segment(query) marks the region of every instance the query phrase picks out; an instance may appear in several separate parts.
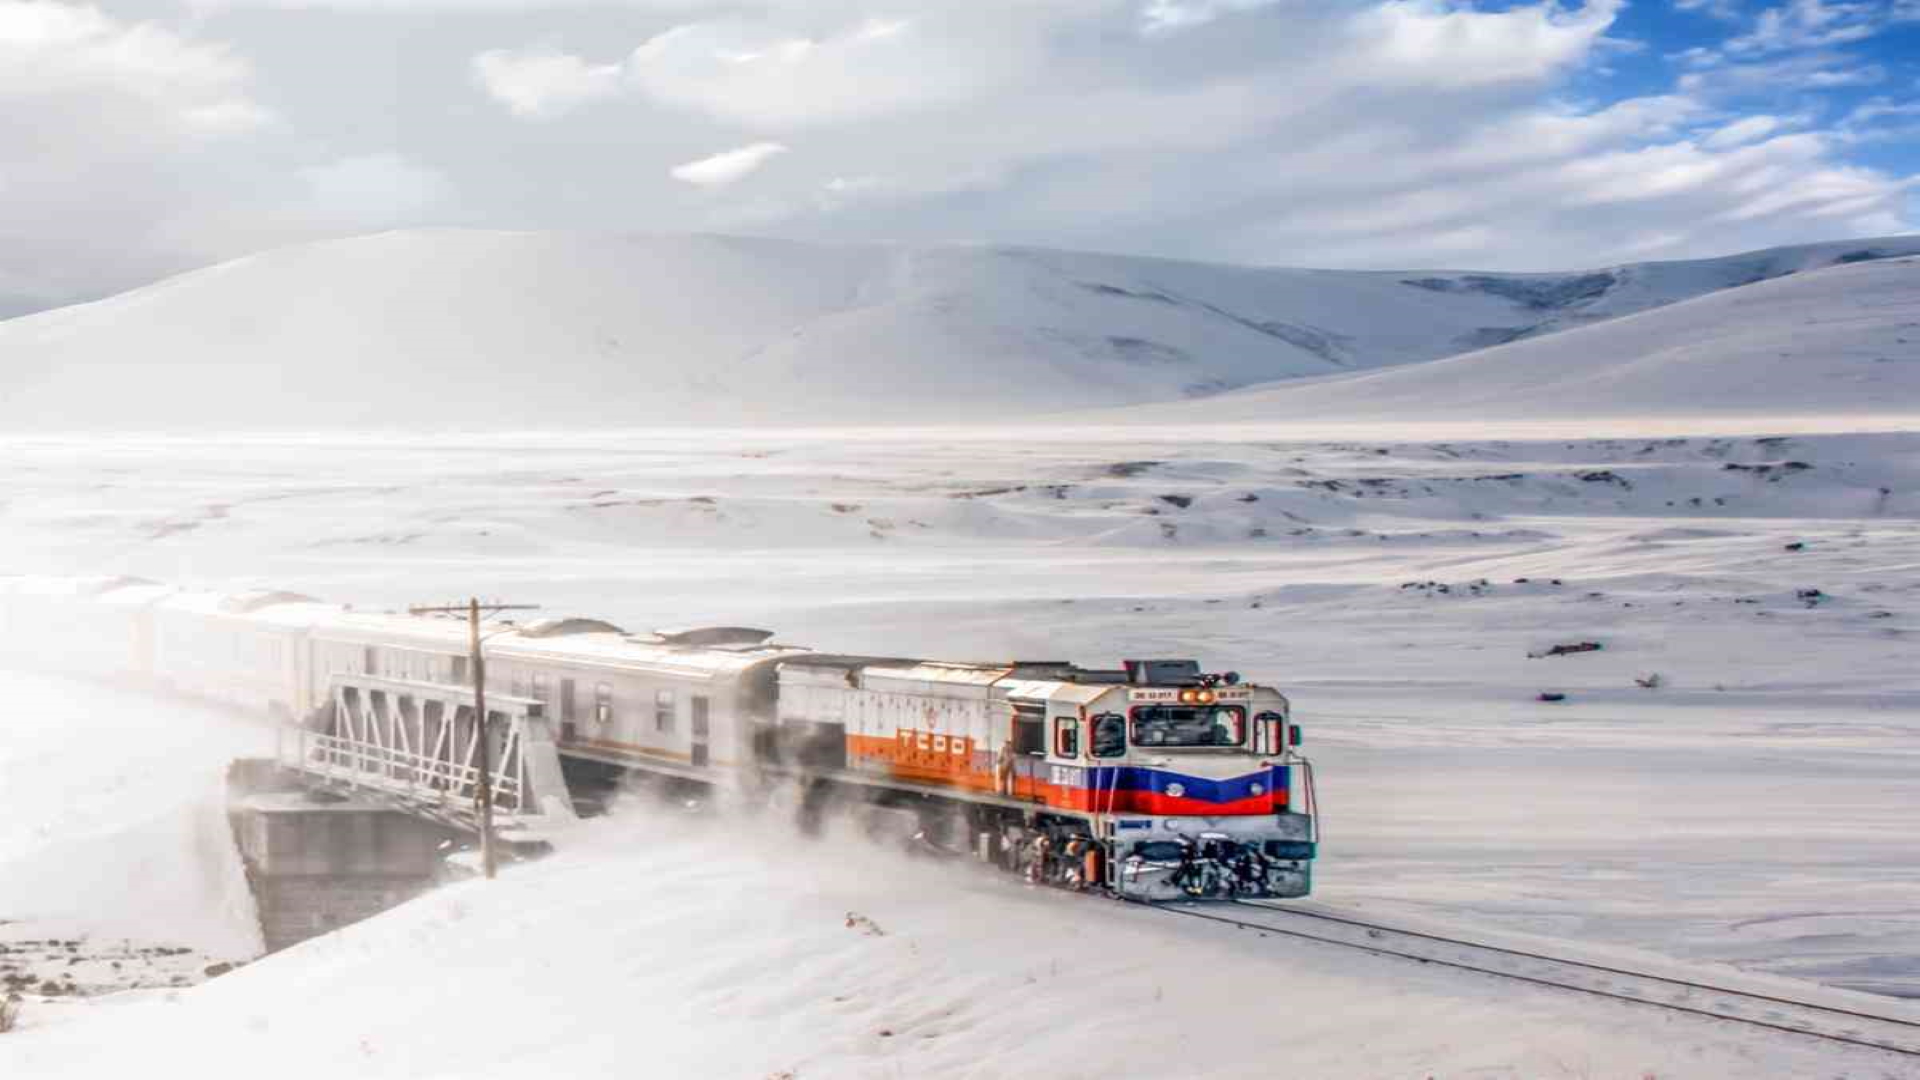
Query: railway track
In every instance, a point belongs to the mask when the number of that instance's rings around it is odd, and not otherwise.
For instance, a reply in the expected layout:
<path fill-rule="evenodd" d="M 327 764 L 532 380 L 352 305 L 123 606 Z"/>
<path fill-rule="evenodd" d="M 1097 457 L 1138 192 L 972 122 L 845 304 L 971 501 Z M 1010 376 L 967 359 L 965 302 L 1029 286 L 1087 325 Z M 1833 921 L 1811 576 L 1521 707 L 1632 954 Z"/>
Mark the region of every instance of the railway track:
<path fill-rule="evenodd" d="M 1885 1052 L 1920 1061 L 1920 1021 L 1731 988 L 1725 986 L 1482 943 L 1323 913 L 1242 900 L 1198 906 L 1154 905 L 1156 910 L 1269 934 L 1315 941 L 1542 986 Z"/>

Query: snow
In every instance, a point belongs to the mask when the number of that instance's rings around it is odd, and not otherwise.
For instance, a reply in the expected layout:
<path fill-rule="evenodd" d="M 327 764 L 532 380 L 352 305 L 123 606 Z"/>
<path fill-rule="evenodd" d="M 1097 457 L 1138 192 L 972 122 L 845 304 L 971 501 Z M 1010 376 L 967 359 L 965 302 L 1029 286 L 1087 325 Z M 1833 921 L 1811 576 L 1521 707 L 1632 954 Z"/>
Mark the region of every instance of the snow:
<path fill-rule="evenodd" d="M 633 807 L 549 861 L 509 869 L 497 883 L 466 882 L 169 999 L 87 1009 L 0 1041 L 0 1071 L 113 1077 L 157 1060 L 191 1065 L 199 1077 L 479 1078 L 517 1076 L 994 1077 L 1015 1069 L 1065 1077 L 1168 1074 L 1186 1077 L 1480 1075 L 1496 1076 L 1881 1075 L 1890 1061 L 1870 1052 L 1835 1052 L 1782 1036 L 1758 1035 L 1302 943 L 1288 942 L 1058 893 L 1036 892 L 976 870 L 925 864 L 860 842 L 799 839 L 780 825 L 682 819 L 658 807 Z"/>
<path fill-rule="evenodd" d="M 1423 364 L 1390 370 L 1253 389 L 1197 403 L 1152 409 L 1161 420 L 1283 422 L 1290 417 L 1311 417 L 1316 422 L 1416 418 L 1469 418 L 1476 424 L 1548 418 L 1629 421 L 1748 417 L 1760 428 L 1786 417 L 1912 417 L 1920 401 L 1920 259 L 1904 258 L 1836 266 L 1705 295 L 1633 316 Z"/>
<path fill-rule="evenodd" d="M 43 676 L 0 672 L 0 693 L 7 703 L 6 735 L 0 739 L 0 947 L 0 967 L 72 982 L 89 992 L 198 979 L 209 964 L 248 960 L 262 950 L 258 924 L 225 816 L 225 769 L 231 759 L 271 751 L 269 733 L 207 708 Z M 51 940 L 63 943 L 50 949 L 24 944 Z"/>
<path fill-rule="evenodd" d="M 15 565 L 47 572 L 127 572 L 194 585 L 285 588 L 374 608 L 480 590 L 639 628 L 718 620 L 764 625 L 805 646 L 947 657 L 1189 655 L 1281 684 L 1292 696 L 1318 768 L 1328 831 L 1314 905 L 1477 935 L 1536 934 L 1567 948 L 1634 949 L 1858 990 L 1920 995 L 1908 813 L 1920 720 L 1920 591 L 1907 568 L 1920 561 L 1920 434 L 1454 442 L 1201 440 L 1152 428 L 1108 441 L 979 428 L 964 439 L 893 433 L 456 438 L 14 439 L 0 448 L 1 538 Z M 492 900 L 465 885 L 163 1001 L 123 1009 L 37 1006 L 35 1028 L 0 1045 L 0 1064 L 109 1075 L 138 1047 L 219 1046 L 204 1057 L 241 1075 L 275 1055 L 363 1075 L 601 1074 L 644 1051 L 678 1075 L 993 1075 L 1014 1055 L 1073 1069 L 1258 1075 L 1274 1053 L 1268 1011 L 1287 1010 L 1298 1072 L 1358 1076 L 1506 1069 L 1509 1075 L 1781 1075 L 1873 1069 L 1854 1057 L 1656 1018 L 1288 945 L 1271 953 L 1094 901 L 1027 893 L 995 877 L 949 879 L 889 853 L 819 852 L 770 831 L 704 825 L 639 807 L 560 860 L 516 869 Z M 47 841 L 45 862 L 118 866 L 130 845 L 192 845 L 121 826 L 116 850 Z M 118 762 L 83 728 L 60 754 L 158 784 L 173 772 Z M 156 911 L 220 911 L 219 889 L 186 881 Z M 29 804 L 56 821 L 50 757 L 8 771 L 45 778 Z M 217 739 L 164 799 L 206 792 Z M 125 824 L 156 801 L 133 787 L 101 816 Z M 848 909 L 876 919 L 889 936 L 868 940 L 840 925 Z M 1143 1011 L 1208 1037 L 1173 1042 L 1139 1020 Z M 1552 643 L 1600 640 L 1597 652 L 1530 660 Z M 1058 1038 L 1027 1040 L 1005 1027 L 1048 1016 Z"/>
<path fill-rule="evenodd" d="M 1326 834 L 1311 906 L 1332 911 L 1840 998 L 1895 1015 L 1920 994 L 1911 804 L 1920 744 L 1920 422 L 1911 378 L 1916 264 L 1879 240 L 1572 276 L 1360 275 L 1245 270 L 1000 249 L 818 248 L 704 238 L 622 240 L 513 234 L 407 233 L 271 253 L 101 303 L 0 324 L 0 343 L 61 370 L 12 401 L 58 427 L 84 378 L 104 419 L 178 378 L 217 389 L 179 419 L 247 419 L 254 433 L 0 437 L 0 544 L 12 573 L 139 575 L 191 587 L 288 589 L 373 610 L 482 592 L 636 628 L 714 623 L 769 626 L 800 646 L 953 659 L 1193 656 L 1288 691 L 1316 764 Z M 110 1076 L 181 1060 L 208 1076 L 984 1076 L 1030 1069 L 1065 1076 L 1889 1076 L 1901 1061 L 1075 898 L 841 839 L 800 839 L 781 820 L 702 816 L 636 801 L 492 884 L 470 881 L 194 987 L 29 1006 L 25 1030 L 0 1039 L 0 1075 Z M 0 741 L 0 920 L 0 934 L 191 946 L 193 961 L 151 983 L 258 950 L 215 808 L 222 762 L 260 749 L 264 732 L 180 701 L 10 674 L 8 735 Z M 994 409 L 1058 412 L 1037 422 L 861 427 L 590 430 L 594 406 L 690 420 L 698 396 L 744 410 L 787 398 L 822 416 L 855 393 L 877 421 L 902 401 L 975 394 Z M 1087 333 L 1179 344 L 1228 382 L 1323 371 L 1327 361 L 1246 321 L 1337 330 L 1389 369 L 1180 402 L 1174 374 L 1060 345 Z M 454 414 L 519 398 L 514 424 L 482 435 L 264 430 L 428 415 L 436 393 Z M 1440 361 L 1472 328 L 1525 323 L 1537 336 Z M 583 360 L 602 330 L 675 343 Z M 133 341 L 170 359 L 135 372 Z M 1601 650 L 1542 657 L 1551 646 L 1586 640 Z"/>
<path fill-rule="evenodd" d="M 0 322 L 0 418 L 13 429 L 287 429 L 381 426 L 405 432 L 508 425 L 525 429 L 778 419 L 784 422 L 906 423 L 1036 414 L 1201 396 L 1264 382 L 1418 362 L 1658 306 L 1751 280 L 1869 255 L 1920 254 L 1920 239 L 1900 238 L 1790 248 L 1720 259 L 1549 275 L 1263 269 L 1017 248 L 895 245 L 837 246 L 710 236 L 650 236 L 426 230 L 391 233 L 284 248 L 180 276 L 117 297 Z"/>

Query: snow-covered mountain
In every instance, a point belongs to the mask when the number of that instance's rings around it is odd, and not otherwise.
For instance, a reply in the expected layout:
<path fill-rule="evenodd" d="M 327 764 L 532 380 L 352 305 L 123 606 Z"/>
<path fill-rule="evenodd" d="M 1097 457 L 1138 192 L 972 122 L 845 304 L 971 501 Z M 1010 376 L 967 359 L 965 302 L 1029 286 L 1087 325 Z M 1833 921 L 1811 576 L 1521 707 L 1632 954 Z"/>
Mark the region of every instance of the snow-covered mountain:
<path fill-rule="evenodd" d="M 1652 418 L 1811 416 L 1913 416 L 1920 413 L 1920 258 L 1902 257 L 1840 265 L 1703 296 L 1600 324 L 1403 368 L 1257 388 L 1210 399 L 1203 407 L 1175 405 L 1174 413 L 1216 420 L 1276 421 L 1307 416 L 1315 420 L 1504 421 L 1544 418 Z"/>
<path fill-rule="evenodd" d="M 276 428 L 376 424 L 407 428 L 488 425 L 540 428 L 741 420 L 908 422 L 1043 413 L 1203 396 L 1271 381 L 1414 363 L 1563 329 L 1805 269 L 1920 252 L 1920 237 L 1814 245 L 1697 262 L 1636 265 L 1572 274 L 1387 273 L 1248 268 L 1027 249 L 960 246 L 826 245 L 708 236 L 624 236 L 432 230 L 399 232 L 285 248 L 176 277 L 117 297 L 0 322 L 0 422 L 14 428 Z"/>

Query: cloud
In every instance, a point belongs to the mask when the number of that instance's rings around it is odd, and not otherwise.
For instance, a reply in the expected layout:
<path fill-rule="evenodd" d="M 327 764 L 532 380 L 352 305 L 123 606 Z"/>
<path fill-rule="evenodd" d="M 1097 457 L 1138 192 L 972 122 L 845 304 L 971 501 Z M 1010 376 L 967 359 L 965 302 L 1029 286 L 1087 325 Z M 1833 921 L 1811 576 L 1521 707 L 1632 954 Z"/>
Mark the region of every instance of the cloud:
<path fill-rule="evenodd" d="M 211 13 L 240 9 L 367 12 L 383 14 L 430 13 L 499 13 L 544 12 L 573 9 L 624 9 L 683 13 L 722 6 L 713 0 L 180 0 L 196 12 Z"/>
<path fill-rule="evenodd" d="M 997 48 L 979 32 L 981 24 L 964 20 L 945 22 L 938 34 L 928 35 L 914 21 L 868 18 L 836 26 L 818 36 L 795 33 L 776 23 L 735 21 L 684 24 L 652 37 L 635 49 L 626 64 L 635 90 L 654 101 L 730 123 L 764 129 L 843 123 L 958 103 L 998 91 L 1004 79 L 1013 75 L 1024 48 L 1019 38 L 1003 39 Z"/>
<path fill-rule="evenodd" d="M 110 110 L 138 110 L 156 139 L 218 136 L 254 128 L 267 121 L 267 113 L 249 96 L 250 66 L 223 45 L 195 40 L 152 24 L 130 24 L 112 18 L 95 8 L 50 0 L 0 0 L 0 103 L 15 107 L 32 101 L 57 110 L 85 101 Z"/>
<path fill-rule="evenodd" d="M 537 57 L 551 79 L 571 86 L 577 73 L 590 72 L 594 97 L 615 88 L 680 112 L 749 128 L 765 129 L 840 124 L 955 105 L 1016 91 L 1045 70 L 1049 35 L 1088 13 L 1115 14 L 1133 0 L 1049 0 L 1037 5 L 1015 0 L 934 0 L 910 6 L 908 16 L 877 16 L 854 0 L 766 0 L 750 15 L 731 5 L 707 4 L 719 17 L 678 23 L 647 37 L 623 57 L 603 55 L 595 59 L 547 50 L 489 51 L 474 60 L 498 68 L 506 58 Z M 522 115 L 535 115 L 525 103 L 513 110 Z"/>
<path fill-rule="evenodd" d="M 787 152 L 789 147 L 776 142 L 759 142 L 679 165 L 670 170 L 670 175 L 675 179 L 699 186 L 712 187 L 732 184 L 758 170 L 774 157 Z"/>
<path fill-rule="evenodd" d="M 0 140 L 36 150 L 10 161 L 0 213 L 0 291 L 123 284 L 138 271 L 361 226 L 453 223 L 506 228 L 747 231 L 829 240 L 997 241 L 1272 264 L 1545 268 L 1697 254 L 1911 228 L 1906 181 L 1847 163 L 1860 146 L 1915 119 L 1889 110 L 1822 122 L 1828 90 L 1883 80 L 1890 108 L 1903 102 L 1895 63 L 1863 64 L 1846 43 L 1809 47 L 1844 26 L 1890 26 L 1900 9 L 1870 0 L 1815 5 L 1763 0 L 1721 31 L 1744 51 L 1706 45 L 1677 57 L 1669 82 L 1609 98 L 1604 72 L 1623 50 L 1620 0 L 924 0 L 886 6 L 867 0 L 195 0 L 203 10 L 148 25 L 65 5 L 0 0 L 0 10 L 75 18 L 106 46 L 35 47 L 39 75 L 24 76 L 17 39 L 0 61 Z M 382 78 L 348 78 L 330 58 L 349 56 Z M 239 10 L 301 7 L 298 17 Z"/>
<path fill-rule="evenodd" d="M 1676 82 L 1681 92 L 1710 97 L 1733 97 L 1828 90 L 1880 84 L 1887 78 L 1886 69 L 1878 64 L 1865 63 L 1844 53 L 1816 51 L 1745 63 L 1713 63 L 1698 70 L 1685 73 Z"/>
<path fill-rule="evenodd" d="M 392 151 L 336 159 L 298 171 L 306 190 L 307 218 L 317 223 L 334 223 L 360 228 L 380 228 L 407 223 L 450 200 L 452 191 L 444 175 Z"/>
<path fill-rule="evenodd" d="M 1778 117 L 1762 114 L 1756 114 L 1728 124 L 1707 136 L 1702 145 L 1711 150 L 1723 149 L 1750 143 L 1773 133 L 1782 125 Z"/>
<path fill-rule="evenodd" d="M 1229 14 L 1253 10 L 1274 5 L 1279 0 L 1148 0 L 1140 15 L 1142 33 L 1150 34 L 1164 33 L 1204 25 Z"/>
<path fill-rule="evenodd" d="M 57 297 L 129 281 L 166 262 L 148 239 L 155 227 L 190 204 L 197 173 L 190 165 L 224 142 L 271 126 L 274 118 L 252 97 L 252 67 L 228 47 L 152 24 L 120 21 L 93 7 L 43 0 L 0 0 L 0 146 L 9 147 L 0 177 L 0 237 L 0 294 Z"/>
<path fill-rule="evenodd" d="M 1724 21 L 1732 22 L 1741 19 L 1741 14 L 1737 0 L 1673 0 L 1673 5 L 1677 10 L 1702 13 Z"/>
<path fill-rule="evenodd" d="M 1790 0 L 1779 6 L 1762 9 L 1748 32 L 1730 40 L 1723 47 L 1732 55 L 1752 55 L 1813 48 L 1825 48 L 1860 41 L 1879 33 L 1895 16 L 1894 9 L 1882 3 L 1820 0 Z"/>
<path fill-rule="evenodd" d="M 1430 87 L 1436 84 L 1469 85 L 1505 82 L 1538 82 L 1587 57 L 1604 38 L 1624 0 L 1592 0 L 1571 11 L 1547 2 L 1495 12 L 1447 5 L 1429 0 L 1390 0 L 1355 16 L 1356 45 L 1386 78 Z"/>
<path fill-rule="evenodd" d="M 585 103 L 617 94 L 621 90 L 622 68 L 619 64 L 595 65 L 548 47 L 517 51 L 492 49 L 476 55 L 472 61 L 473 74 L 485 91 L 506 106 L 516 116 L 536 118 L 554 117 Z"/>

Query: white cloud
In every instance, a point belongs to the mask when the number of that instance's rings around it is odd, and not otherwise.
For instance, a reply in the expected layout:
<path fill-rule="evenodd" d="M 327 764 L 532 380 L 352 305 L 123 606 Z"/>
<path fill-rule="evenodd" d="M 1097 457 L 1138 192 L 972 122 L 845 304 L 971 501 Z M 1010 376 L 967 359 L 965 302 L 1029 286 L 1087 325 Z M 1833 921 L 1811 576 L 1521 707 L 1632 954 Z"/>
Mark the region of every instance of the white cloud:
<path fill-rule="evenodd" d="M 826 191 L 839 195 L 852 195 L 883 190 L 888 186 L 884 177 L 871 175 L 852 177 L 835 177 L 826 182 L 823 186 Z"/>
<path fill-rule="evenodd" d="M 1875 85 L 1887 79 L 1886 70 L 1878 64 L 1864 63 L 1844 53 L 1816 51 L 1745 63 L 1717 63 L 1682 75 L 1675 85 L 1684 93 L 1718 97 L 1827 90 L 1848 87 Z"/>
<path fill-rule="evenodd" d="M 155 249 L 154 230 L 195 202 L 194 184 L 207 176 L 190 165 L 223 143 L 270 126 L 272 118 L 251 94 L 251 66 L 226 46 L 152 24 L 122 21 L 90 6 L 40 0 L 0 0 L 0 147 L 7 147 L 0 170 L 0 293 L 54 297 L 123 283 L 167 264 L 170 252 Z"/>
<path fill-rule="evenodd" d="M 634 87 L 655 101 L 731 123 L 762 129 L 848 122 L 958 103 L 997 91 L 1005 76 L 1013 75 L 1023 45 L 1018 39 L 991 40 L 961 36 L 977 27 L 949 22 L 940 36 L 924 36 L 915 22 L 868 18 L 838 26 L 819 36 L 795 33 L 776 23 L 732 21 L 684 24 L 654 36 L 636 48 L 626 64 Z"/>
<path fill-rule="evenodd" d="M 43 102 L 54 108 L 83 98 L 111 106 L 138 108 L 160 136 L 216 136 L 250 129 L 266 122 L 267 114 L 249 97 L 250 66 L 223 45 L 199 41 L 150 23 L 129 23 L 114 19 L 96 8 L 50 0 L 0 0 L 0 103 Z"/>
<path fill-rule="evenodd" d="M 1673 5 L 1677 10 L 1700 12 L 1725 21 L 1737 21 L 1741 16 L 1737 0 L 1673 0 Z"/>
<path fill-rule="evenodd" d="M 1495 12 L 1454 6 L 1433 0 L 1387 0 L 1355 17 L 1356 44 L 1385 78 L 1431 86 L 1437 83 L 1465 85 L 1545 79 L 1586 57 L 1600 44 L 1624 0 L 1592 0 L 1570 11 L 1548 2 Z"/>
<path fill-rule="evenodd" d="M 560 9 L 628 9 L 685 12 L 718 7 L 714 0 L 180 0 L 195 11 L 214 13 L 236 9 L 301 10 L 313 11 L 330 10 L 385 13 L 431 12 L 436 13 L 512 13 L 550 11 Z"/>
<path fill-rule="evenodd" d="M 556 116 L 587 102 L 616 95 L 621 89 L 622 69 L 620 64 L 593 65 L 579 58 L 547 47 L 518 50 L 490 50 L 476 55 L 472 61 L 473 74 L 483 88 L 517 117 L 540 118 Z"/>
<path fill-rule="evenodd" d="M 415 220 L 451 198 L 451 187 L 443 175 L 391 151 L 336 159 L 298 172 L 307 189 L 307 217 L 316 223 L 339 224 L 359 228 L 382 228 Z"/>
<path fill-rule="evenodd" d="M 217 11 L 150 28 L 66 5 L 0 0 L 0 11 L 73 17 L 115 45 L 65 56 L 59 77 L 22 76 L 17 54 L 0 54 L 0 145 L 36 147 L 9 163 L 0 210 L 0 284 L 80 276 L 117 283 L 163 239 L 174 260 L 352 228 L 435 222 L 521 228 L 748 230 L 820 238 L 1007 241 L 1267 263 L 1538 268 L 1693 254 L 1910 226 L 1902 180 L 1845 164 L 1852 147 L 1912 122 L 1894 111 L 1820 124 L 1821 89 L 1883 78 L 1896 105 L 1892 75 L 1833 46 L 1688 53 L 1673 84 L 1625 101 L 1574 100 L 1618 54 L 1620 0 L 918 0 L 189 0 L 205 6 L 307 8 L 297 19 Z M 1764 33 L 1806 43 L 1847 25 L 1886 25 L 1898 12 L 1879 0 L 1817 5 L 1762 0 L 1726 33 L 1761 41 L 1760 6 L 1783 11 Z M 363 55 L 383 76 L 363 79 L 313 57 Z M 379 52 L 404 40 L 403 63 Z"/>
<path fill-rule="evenodd" d="M 1151 34 L 1164 33 L 1206 24 L 1226 15 L 1271 6 L 1280 0 L 1148 0 L 1141 13 L 1141 28 L 1143 33 Z"/>
<path fill-rule="evenodd" d="M 1782 125 L 1778 117 L 1762 114 L 1755 114 L 1726 125 L 1706 137 L 1702 144 L 1709 149 L 1724 149 L 1753 142 L 1775 132 Z"/>
<path fill-rule="evenodd" d="M 1729 112 L 1725 104 L 1759 85 L 1818 87 L 1882 77 L 1832 50 L 1740 58 L 1702 54 L 1672 92 L 1582 108 L 1556 100 L 1572 75 L 1604 65 L 1625 44 L 1611 38 L 1623 0 L 1541 0 L 1498 8 L 1455 0 L 1047 0 L 919 0 L 891 23 L 850 0 L 763 0 L 753 17 L 688 21 L 645 40 L 622 65 L 631 108 L 742 133 L 807 134 L 809 153 L 739 194 L 684 205 L 702 226 L 836 235 L 1004 239 L 1266 262 L 1371 265 L 1455 261 L 1515 268 L 1607 261 L 1619 253 L 1680 255 L 1801 239 L 1810 231 L 1897 227 L 1904 196 L 1899 182 L 1837 164 L 1838 138 L 1792 138 L 1807 118 Z M 1766 193 L 1784 193 L 1780 216 L 1724 217 Z M 722 155 L 711 168 L 728 181 L 738 176 Z"/>
<path fill-rule="evenodd" d="M 1723 48 L 1731 55 L 1763 55 L 1795 50 L 1828 48 L 1866 40 L 1897 24 L 1920 19 L 1920 5 L 1910 0 L 1788 0 L 1780 5 L 1760 10 L 1748 31 L 1728 41 Z"/>
<path fill-rule="evenodd" d="M 1783 5 L 1761 10 L 1749 32 L 1727 42 L 1726 51 L 1735 54 L 1754 54 L 1796 49 L 1824 47 L 1856 41 L 1873 34 L 1878 29 L 1869 18 L 1871 5 L 1855 3 L 1830 4 L 1823 0 L 1789 0 Z"/>
<path fill-rule="evenodd" d="M 708 187 L 730 185 L 758 170 L 774 157 L 787 152 L 789 147 L 776 142 L 758 142 L 677 166 L 669 171 L 673 178 L 695 185 Z"/>
<path fill-rule="evenodd" d="M 474 57 L 473 67 L 483 87 L 517 116 L 555 116 L 587 101 L 629 91 L 669 106 L 745 126 L 760 128 L 844 122 L 960 101 L 988 91 L 1006 66 L 979 41 L 918 40 L 911 20 L 869 17 L 847 22 L 817 37 L 791 31 L 776 23 L 733 20 L 689 23 L 672 27 L 644 41 L 621 62 L 601 64 L 550 49 L 491 50 Z"/>

